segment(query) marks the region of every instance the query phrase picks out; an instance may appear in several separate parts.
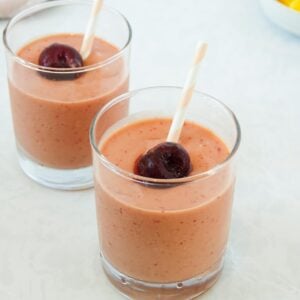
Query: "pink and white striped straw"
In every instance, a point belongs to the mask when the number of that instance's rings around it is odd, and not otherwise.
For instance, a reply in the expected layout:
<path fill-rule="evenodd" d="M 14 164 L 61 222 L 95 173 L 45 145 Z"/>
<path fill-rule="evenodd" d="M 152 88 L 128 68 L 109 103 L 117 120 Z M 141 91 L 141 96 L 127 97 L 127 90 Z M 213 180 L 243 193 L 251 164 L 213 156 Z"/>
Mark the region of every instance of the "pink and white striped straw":
<path fill-rule="evenodd" d="M 177 143 L 179 139 L 181 133 L 185 118 L 187 108 L 192 98 L 196 83 L 198 73 L 200 65 L 205 56 L 209 44 L 205 43 L 199 42 L 196 47 L 196 51 L 193 63 L 190 69 L 184 86 L 180 100 L 173 118 L 171 126 L 167 138 L 167 142 L 172 142 Z"/>
<path fill-rule="evenodd" d="M 91 52 L 91 51 L 93 44 L 98 15 L 103 6 L 103 0 L 94 0 L 89 20 L 87 26 L 86 30 L 81 47 L 80 52 L 81 55 L 83 60 L 87 59 Z"/>

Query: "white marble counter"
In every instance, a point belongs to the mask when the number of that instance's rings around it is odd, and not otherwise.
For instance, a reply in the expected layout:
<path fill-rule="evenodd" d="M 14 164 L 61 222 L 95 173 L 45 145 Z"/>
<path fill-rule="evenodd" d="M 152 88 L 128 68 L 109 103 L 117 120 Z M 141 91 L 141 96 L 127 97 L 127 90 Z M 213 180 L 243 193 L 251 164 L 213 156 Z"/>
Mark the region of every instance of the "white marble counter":
<path fill-rule="evenodd" d="M 266 20 L 256 0 L 209 1 L 191 0 L 181 1 L 177 0 L 106 0 L 123 12 L 131 22 L 134 32 L 132 59 L 132 88 L 169 84 L 182 85 L 192 55 L 195 42 L 199 39 L 207 40 L 210 45 L 209 53 L 201 71 L 198 88 L 223 100 L 236 112 L 242 126 L 243 140 L 239 157 L 239 173 L 233 215 L 231 235 L 223 275 L 215 286 L 200 299 L 207 300 L 300 300 L 300 80 L 300 39 L 290 35 L 275 27 Z M 78 192 L 63 192 L 46 189 L 34 183 L 22 173 L 17 163 L 4 68 L 3 46 L 0 45 L 0 275 L 0 300 L 112 300 L 123 299 L 108 283 L 104 276 L 99 264 L 93 190 Z M 4 28 L 5 22 L 1 20 L 0 29 Z"/>

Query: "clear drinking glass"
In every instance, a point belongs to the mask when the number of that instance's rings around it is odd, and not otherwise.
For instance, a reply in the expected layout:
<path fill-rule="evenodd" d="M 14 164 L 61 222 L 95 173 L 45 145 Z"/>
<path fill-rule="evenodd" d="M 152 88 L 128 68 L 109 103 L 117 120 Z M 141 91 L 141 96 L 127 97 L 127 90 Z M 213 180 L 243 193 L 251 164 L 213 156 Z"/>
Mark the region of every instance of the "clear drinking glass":
<path fill-rule="evenodd" d="M 52 188 L 71 190 L 91 187 L 93 183 L 92 176 L 92 159 L 89 141 L 89 129 L 92 119 L 102 106 L 115 97 L 128 91 L 129 71 L 128 67 L 131 36 L 131 28 L 125 17 L 115 10 L 105 6 L 101 11 L 96 29 L 96 36 L 101 39 L 100 45 L 94 44 L 93 52 L 100 60 L 80 68 L 66 70 L 42 67 L 37 64 L 38 59 L 32 60 L 21 58 L 19 54 L 20 49 L 35 40 L 55 35 L 64 35 L 78 37 L 75 47 L 80 48 L 81 41 L 90 15 L 92 1 L 65 1 L 52 1 L 36 5 L 19 13 L 8 23 L 3 36 L 6 53 L 11 106 L 19 161 L 22 168 L 27 175 L 39 183 Z M 74 80 L 49 80 L 40 74 L 62 74 L 82 75 Z M 44 49 L 41 44 L 41 51 Z"/>
<path fill-rule="evenodd" d="M 137 299 L 186 299 L 190 299 L 202 293 L 215 283 L 221 271 L 230 225 L 232 201 L 235 181 L 234 161 L 240 142 L 240 129 L 237 119 L 228 107 L 212 97 L 199 92 L 195 93 L 188 109 L 186 119 L 199 124 L 215 133 L 228 146 L 229 154 L 226 160 L 205 172 L 184 178 L 167 180 L 145 178 L 123 170 L 109 161 L 99 150 L 99 145 L 113 132 L 132 122 L 154 117 L 172 118 L 183 88 L 175 87 L 153 87 L 127 93 L 118 97 L 105 106 L 96 116 L 91 127 L 90 137 L 93 150 L 93 157 L 97 218 L 102 262 L 105 273 L 114 286 L 124 295 Z"/>

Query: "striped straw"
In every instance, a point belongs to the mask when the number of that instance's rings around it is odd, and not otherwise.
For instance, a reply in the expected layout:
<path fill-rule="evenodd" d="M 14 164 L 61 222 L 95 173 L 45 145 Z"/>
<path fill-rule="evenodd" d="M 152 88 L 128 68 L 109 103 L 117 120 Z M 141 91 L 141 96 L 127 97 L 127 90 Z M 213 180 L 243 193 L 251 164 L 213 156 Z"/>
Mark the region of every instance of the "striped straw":
<path fill-rule="evenodd" d="M 103 6 L 103 0 L 94 0 L 93 6 L 91 12 L 88 24 L 86 30 L 81 47 L 80 51 L 81 57 L 82 55 L 83 60 L 87 59 L 91 52 L 91 51 L 93 44 L 95 32 L 96 25 L 97 21 L 97 17 L 99 13 Z"/>
<path fill-rule="evenodd" d="M 172 122 L 167 139 L 167 142 L 172 142 L 177 143 L 179 139 L 181 133 L 185 118 L 187 108 L 192 98 L 195 87 L 200 64 L 204 58 L 207 50 L 208 44 L 206 43 L 199 42 L 196 47 L 196 51 L 193 63 L 189 71 L 182 93 L 181 97 L 174 116 Z"/>

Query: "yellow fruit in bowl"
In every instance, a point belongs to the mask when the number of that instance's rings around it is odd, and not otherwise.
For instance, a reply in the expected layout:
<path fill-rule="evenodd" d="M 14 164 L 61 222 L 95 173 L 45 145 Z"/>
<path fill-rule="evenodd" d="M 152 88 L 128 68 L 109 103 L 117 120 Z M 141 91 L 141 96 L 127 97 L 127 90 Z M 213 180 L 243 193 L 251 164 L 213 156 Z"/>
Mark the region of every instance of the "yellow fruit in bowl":
<path fill-rule="evenodd" d="M 278 1 L 287 6 L 298 11 L 300 11 L 300 0 L 278 0 Z"/>
<path fill-rule="evenodd" d="M 300 11 L 300 0 L 293 0 L 289 6 L 290 7 L 298 11 Z"/>
<path fill-rule="evenodd" d="M 283 3 L 283 4 L 288 6 L 295 0 L 279 0 L 279 2 Z"/>

